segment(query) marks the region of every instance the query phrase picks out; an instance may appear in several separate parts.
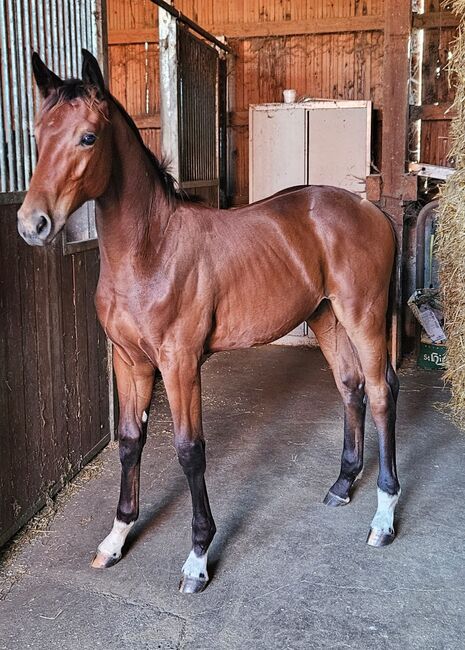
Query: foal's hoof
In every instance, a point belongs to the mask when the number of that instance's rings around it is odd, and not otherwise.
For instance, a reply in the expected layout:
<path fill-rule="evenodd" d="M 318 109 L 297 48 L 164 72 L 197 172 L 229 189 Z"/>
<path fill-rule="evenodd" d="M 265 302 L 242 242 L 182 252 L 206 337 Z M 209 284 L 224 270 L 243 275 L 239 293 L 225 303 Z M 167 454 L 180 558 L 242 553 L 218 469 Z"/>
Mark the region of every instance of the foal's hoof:
<path fill-rule="evenodd" d="M 390 544 L 394 541 L 395 537 L 394 531 L 388 532 L 371 528 L 368 535 L 367 540 L 367 544 L 373 547 L 382 547 L 386 546 Z"/>
<path fill-rule="evenodd" d="M 208 580 L 204 578 L 194 577 L 188 576 L 183 574 L 180 581 L 179 588 L 180 593 L 187 593 L 191 594 L 198 593 L 202 592 L 205 588 L 207 584 Z"/>
<path fill-rule="evenodd" d="M 108 568 L 118 563 L 121 558 L 121 555 L 108 555 L 99 551 L 97 551 L 91 564 L 91 568 L 101 569 Z"/>
<path fill-rule="evenodd" d="M 331 507 L 335 507 L 347 505 L 350 501 L 350 497 L 342 498 L 335 494 L 330 491 L 329 490 L 323 501 L 324 504 Z"/>

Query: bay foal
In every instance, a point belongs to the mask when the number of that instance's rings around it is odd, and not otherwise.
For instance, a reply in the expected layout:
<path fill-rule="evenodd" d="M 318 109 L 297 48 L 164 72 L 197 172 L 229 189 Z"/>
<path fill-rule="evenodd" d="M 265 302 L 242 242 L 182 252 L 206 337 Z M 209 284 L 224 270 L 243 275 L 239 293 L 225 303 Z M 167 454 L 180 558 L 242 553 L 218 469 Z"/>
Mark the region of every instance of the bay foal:
<path fill-rule="evenodd" d="M 232 211 L 220 210 L 188 201 L 175 191 L 173 180 L 162 164 L 146 149 L 131 118 L 106 89 L 99 66 L 91 54 L 83 50 L 82 80 L 61 80 L 34 54 L 33 71 L 44 101 L 35 128 L 39 157 L 29 190 L 18 215 L 18 231 L 30 245 L 47 245 L 63 227 L 69 215 L 87 200 L 96 199 L 101 268 L 95 301 L 100 322 L 114 345 L 114 364 L 120 405 L 119 444 L 122 468 L 120 496 L 113 528 L 99 546 L 92 566 L 108 567 L 120 560 L 127 535 L 139 515 L 139 471 L 156 368 L 161 370 L 172 412 L 175 446 L 193 498 L 192 549 L 182 569 L 181 592 L 200 592 L 208 581 L 207 552 L 216 530 L 205 486 L 205 444 L 202 430 L 200 368 L 204 356 L 216 351 L 248 347 L 273 341 L 307 319 L 331 367 L 344 403 L 344 444 L 340 474 L 324 500 L 332 507 L 348 503 L 352 486 L 362 469 L 366 395 L 379 433 L 378 507 L 367 540 L 373 547 L 388 544 L 394 539 L 393 517 L 400 490 L 396 472 L 394 434 L 398 383 L 387 354 L 385 332 L 389 285 L 395 252 L 395 239 L 388 218 L 372 204 L 346 191 L 324 186 L 293 188 L 261 202 Z"/>

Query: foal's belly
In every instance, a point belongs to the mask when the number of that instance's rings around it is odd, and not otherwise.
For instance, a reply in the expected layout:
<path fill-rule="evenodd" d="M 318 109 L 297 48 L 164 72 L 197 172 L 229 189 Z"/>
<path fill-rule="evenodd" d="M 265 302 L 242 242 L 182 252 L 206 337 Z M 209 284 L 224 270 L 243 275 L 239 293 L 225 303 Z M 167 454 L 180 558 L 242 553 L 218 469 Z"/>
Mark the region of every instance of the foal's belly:
<path fill-rule="evenodd" d="M 285 335 L 310 316 L 316 309 L 323 298 L 322 292 L 316 289 L 312 291 L 308 286 L 281 289 L 275 286 L 262 291 L 255 291 L 248 295 L 235 292 L 220 303 L 216 312 L 215 326 L 207 342 L 207 350 L 213 352 L 222 350 L 244 348 L 269 343 Z"/>

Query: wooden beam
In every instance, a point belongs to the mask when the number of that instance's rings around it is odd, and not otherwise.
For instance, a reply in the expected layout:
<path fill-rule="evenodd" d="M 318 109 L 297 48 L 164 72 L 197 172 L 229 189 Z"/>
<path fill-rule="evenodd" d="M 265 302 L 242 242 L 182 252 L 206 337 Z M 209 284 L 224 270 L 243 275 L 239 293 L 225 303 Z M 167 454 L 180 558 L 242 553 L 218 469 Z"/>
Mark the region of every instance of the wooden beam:
<path fill-rule="evenodd" d="M 144 115 L 136 116 L 133 118 L 136 125 L 139 129 L 160 129 L 161 125 L 160 114 L 158 113 L 151 115 Z"/>
<path fill-rule="evenodd" d="M 456 116 L 456 111 L 451 109 L 451 103 L 442 103 L 440 104 L 426 104 L 418 106 L 410 106 L 410 119 L 415 120 L 419 119 L 428 121 L 447 120 L 451 120 Z"/>
<path fill-rule="evenodd" d="M 108 44 L 111 45 L 136 44 L 147 43 L 158 43 L 158 35 L 156 26 L 152 29 L 140 29 L 118 30 L 113 30 L 108 32 Z"/>
<path fill-rule="evenodd" d="M 410 76 L 409 53 L 409 43 L 412 20 L 411 11 L 411 3 L 404 0 L 390 0 L 385 6 L 383 77 L 383 112 L 381 172 L 382 176 L 382 207 L 395 218 L 398 246 L 394 277 L 391 308 L 392 313 L 391 332 L 391 354 L 393 362 L 396 366 L 401 360 L 402 315 L 402 283 L 401 279 L 404 213 L 403 201 L 404 177 L 406 170 L 408 134 L 408 84 Z"/>
<path fill-rule="evenodd" d="M 413 14 L 413 27 L 417 29 L 451 28 L 458 27 L 460 20 L 458 16 L 451 12 L 443 11 L 420 14 Z"/>
<path fill-rule="evenodd" d="M 314 19 L 279 21 L 275 22 L 271 21 L 244 23 L 219 23 L 205 26 L 210 33 L 237 39 L 245 39 L 275 36 L 305 35 L 358 32 L 367 31 L 382 31 L 384 23 L 383 16 L 357 16 L 355 17 L 337 17 Z"/>

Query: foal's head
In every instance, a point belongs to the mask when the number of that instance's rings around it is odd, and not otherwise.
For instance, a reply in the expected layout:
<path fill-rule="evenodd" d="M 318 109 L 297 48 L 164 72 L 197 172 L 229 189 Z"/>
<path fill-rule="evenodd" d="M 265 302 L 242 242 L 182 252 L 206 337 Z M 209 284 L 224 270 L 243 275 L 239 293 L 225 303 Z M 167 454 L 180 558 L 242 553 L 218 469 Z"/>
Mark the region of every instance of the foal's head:
<path fill-rule="evenodd" d="M 37 53 L 33 54 L 33 66 L 34 76 L 43 99 L 42 106 L 35 123 L 35 133 L 39 158 L 26 197 L 18 213 L 18 231 L 28 244 L 42 246 L 51 241 L 64 225 L 68 216 L 86 201 L 100 196 L 108 186 L 111 170 L 111 145 L 108 96 L 101 71 L 95 58 L 83 49 L 82 80 L 62 80 L 44 65 Z"/>

